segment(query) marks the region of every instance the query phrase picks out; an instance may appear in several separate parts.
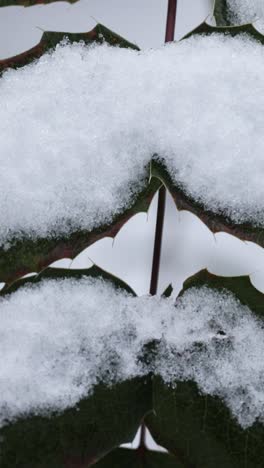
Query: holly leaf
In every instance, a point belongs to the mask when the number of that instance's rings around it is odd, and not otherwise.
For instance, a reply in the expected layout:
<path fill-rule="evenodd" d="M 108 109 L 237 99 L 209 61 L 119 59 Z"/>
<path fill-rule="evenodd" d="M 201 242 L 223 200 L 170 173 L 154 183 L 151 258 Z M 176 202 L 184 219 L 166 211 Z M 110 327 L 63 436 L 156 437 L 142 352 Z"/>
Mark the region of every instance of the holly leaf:
<path fill-rule="evenodd" d="M 65 258 L 73 259 L 83 250 L 97 241 L 105 237 L 115 237 L 123 226 L 131 217 L 140 212 L 147 212 L 151 202 L 155 194 L 161 185 L 160 181 L 156 179 L 152 179 L 149 184 L 149 179 L 146 179 L 145 188 L 137 197 L 132 206 L 127 209 L 120 215 L 116 216 L 111 224 L 103 226 L 92 231 L 79 230 L 67 236 L 54 237 L 48 238 L 29 238 L 25 237 L 11 242 L 8 248 L 0 248 L 0 281 L 9 285 L 20 277 L 32 272 L 40 272 L 52 263 L 60 259 Z"/>
<path fill-rule="evenodd" d="M 114 238 L 125 223 L 134 215 L 140 212 L 147 212 L 150 204 L 154 195 L 160 186 L 160 182 L 156 180 L 152 180 L 149 184 L 148 171 L 146 170 L 146 178 L 144 187 L 141 193 L 138 194 L 132 205 L 124 209 L 124 212 L 116 216 L 110 224 L 102 226 L 92 231 L 80 230 L 72 232 L 70 235 L 60 236 L 56 236 L 56 232 L 52 237 L 46 238 L 32 238 L 26 236 L 13 237 L 5 248 L 0 248 L 0 282 L 4 282 L 10 284 L 20 277 L 32 272 L 39 272 L 55 261 L 66 257 L 72 259 L 76 257 L 80 252 L 95 242 L 105 237 L 110 237 Z M 100 24 L 98 24 L 92 31 L 85 33 L 45 32 L 40 42 L 33 48 L 17 56 L 0 61 L 0 72 L 10 67 L 15 68 L 22 67 L 43 55 L 47 51 L 52 49 L 66 37 L 71 42 L 99 43 L 106 42 L 113 46 L 117 46 L 125 48 L 130 48 L 138 50 L 137 46 L 127 41 L 123 38 Z"/>
<path fill-rule="evenodd" d="M 46 4 L 53 3 L 59 1 L 66 1 L 69 3 L 75 3 L 80 0 L 0 0 L 0 7 L 15 6 L 22 6 L 27 7 L 42 4 Z"/>
<path fill-rule="evenodd" d="M 240 468 L 245 465 L 249 468 L 261 468 L 264 455 L 263 439 L 264 435 L 264 426 L 258 422 L 247 428 L 243 428 L 232 415 L 230 411 L 219 397 L 201 394 L 194 382 L 189 381 L 179 382 L 173 387 L 168 386 L 156 375 L 153 379 L 153 412 L 146 416 L 146 424 L 156 442 L 164 447 L 179 458 L 186 468 Z M 264 314 L 264 303 L 263 294 L 256 290 L 250 282 L 249 277 L 226 278 L 213 275 L 206 270 L 202 271 L 185 281 L 180 295 L 184 295 L 189 288 L 199 288 L 204 286 L 217 291 L 229 291 L 244 305 L 248 306 L 255 314 L 263 318 Z"/>
<path fill-rule="evenodd" d="M 146 379 L 136 378 L 128 381 L 116 384 L 110 387 L 100 384 L 96 386 L 92 395 L 80 402 L 75 408 L 69 409 L 60 414 L 54 413 L 48 416 L 32 416 L 20 419 L 16 422 L 5 427 L 0 431 L 1 441 L 1 448 L 0 459 L 2 468 L 18 467 L 23 468 L 43 468 L 86 467 L 92 465 L 105 454 L 122 443 L 132 441 L 135 435 L 141 420 L 145 413 L 150 409 L 149 405 L 151 400 L 151 385 Z"/>
<path fill-rule="evenodd" d="M 229 411 L 219 398 L 203 395 L 199 392 L 195 383 L 191 382 L 178 382 L 176 388 L 168 387 L 160 378 L 156 377 L 153 380 L 153 397 L 155 413 L 149 414 L 146 418 L 146 424 L 156 442 L 166 448 L 180 459 L 185 468 L 240 468 L 244 466 L 251 468 L 262 468 L 262 462 L 264 455 L 264 449 L 263 445 L 264 431 L 263 425 L 256 423 L 248 429 L 243 429 L 231 416 Z"/>
<path fill-rule="evenodd" d="M 63 411 L 41 416 L 32 414 L 26 417 L 21 417 L 15 422 L 3 427 L 0 431 L 1 443 L 0 461 L 3 468 L 17 467 L 22 468 L 66 467 L 89 466 L 94 463 L 102 456 L 122 443 L 131 442 L 135 435 L 141 420 L 151 408 L 151 382 L 148 377 L 131 379 L 124 382 L 107 386 L 103 383 L 99 383 L 94 389 L 92 394 L 78 403 L 75 407 Z M 1 292 L 1 296 L 14 293 L 19 289 L 28 288 L 30 284 L 40 283 L 50 279 L 79 279 L 84 277 L 101 278 L 112 283 L 118 289 L 122 289 L 135 296 L 134 292 L 125 282 L 94 265 L 91 269 L 83 270 L 76 270 L 48 268 L 39 275 L 18 281 L 11 287 Z"/>
<path fill-rule="evenodd" d="M 216 213 L 205 208 L 202 203 L 189 196 L 179 184 L 172 179 L 161 159 L 155 156 L 151 165 L 151 173 L 153 177 L 157 177 L 167 188 L 170 192 L 174 200 L 178 210 L 185 210 L 189 211 L 201 219 L 201 220 L 213 233 L 224 232 L 239 238 L 241 240 L 254 242 L 264 248 L 264 231 L 263 227 L 256 227 L 250 223 L 243 223 L 239 224 L 235 223 L 224 213 Z M 260 32 L 256 30 L 252 24 L 248 24 L 240 26 L 230 27 L 215 27 L 205 23 L 204 22 L 182 39 L 186 39 L 194 35 L 198 35 L 225 34 L 234 37 L 241 34 L 246 34 L 264 45 L 264 37 Z"/>
<path fill-rule="evenodd" d="M 218 34 L 225 34 L 234 37 L 241 34 L 246 34 L 250 36 L 254 39 L 264 44 L 264 36 L 251 24 L 247 24 L 231 26 L 214 26 L 207 24 L 205 21 L 192 31 L 185 36 L 182 40 L 183 40 L 194 35 L 201 34 L 205 35 Z"/>
<path fill-rule="evenodd" d="M 82 33 L 56 32 L 48 31 L 44 32 L 39 43 L 32 48 L 16 56 L 0 60 L 0 74 L 8 68 L 17 68 L 22 67 L 41 57 L 46 52 L 53 49 L 66 37 L 71 43 L 76 42 L 83 42 L 86 44 L 107 42 L 109 44 L 113 46 L 118 46 L 124 48 L 130 48 L 135 50 L 139 50 L 137 46 L 131 43 L 125 39 L 107 28 L 101 24 L 97 24 L 95 28 L 88 32 Z"/>
<path fill-rule="evenodd" d="M 213 274 L 204 269 L 202 270 L 185 281 L 180 295 L 183 295 L 185 291 L 191 288 L 196 287 L 208 286 L 211 289 L 221 291 L 226 290 L 230 292 L 238 299 L 241 304 L 245 305 L 257 315 L 261 318 L 264 318 L 264 295 L 253 286 L 249 276 L 231 277 L 221 277 Z"/>
<path fill-rule="evenodd" d="M 229 218 L 225 215 L 216 213 L 207 209 L 199 202 L 190 196 L 186 194 L 182 187 L 173 181 L 165 167 L 162 163 L 156 161 L 152 161 L 151 172 L 152 176 L 158 178 L 167 188 L 171 194 L 179 211 L 186 210 L 192 213 L 198 217 L 213 233 L 222 232 L 232 235 L 242 240 L 254 242 L 264 248 L 264 229 L 261 227 L 256 227 L 248 223 L 240 224 L 236 224 Z"/>
<path fill-rule="evenodd" d="M 19 289 L 25 286 L 32 284 L 37 284 L 48 279 L 80 279 L 84 277 L 98 278 L 102 278 L 104 280 L 109 281 L 118 289 L 122 289 L 135 297 L 137 295 L 129 285 L 119 278 L 106 271 L 102 269 L 97 265 L 93 265 L 91 268 L 85 269 L 79 269 L 53 268 L 47 268 L 39 274 L 25 278 L 20 279 L 15 282 L 10 286 L 6 285 L 0 292 L 0 297 L 13 293 Z"/>

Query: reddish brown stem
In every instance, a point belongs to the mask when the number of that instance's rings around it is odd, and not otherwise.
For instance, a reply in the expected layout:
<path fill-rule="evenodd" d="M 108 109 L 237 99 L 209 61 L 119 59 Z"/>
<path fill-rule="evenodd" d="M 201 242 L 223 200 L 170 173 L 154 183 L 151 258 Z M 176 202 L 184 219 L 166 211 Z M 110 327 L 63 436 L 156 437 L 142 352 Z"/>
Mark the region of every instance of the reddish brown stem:
<path fill-rule="evenodd" d="M 155 236 L 153 256 L 152 269 L 150 287 L 150 294 L 153 295 L 157 294 L 159 276 L 160 264 L 163 231 L 165 211 L 166 201 L 166 190 L 164 186 L 159 190 L 158 199 L 157 218 Z M 177 0 L 168 0 L 168 4 L 167 19 L 166 27 L 165 42 L 169 42 L 174 40 L 176 20 L 177 4 Z"/>
<path fill-rule="evenodd" d="M 159 275 L 160 265 L 161 252 L 163 231 L 165 210 L 166 200 L 166 190 L 165 186 L 160 188 L 158 196 L 158 204 L 157 213 L 156 226 L 154 246 L 152 268 L 150 287 L 150 291 L 149 291 L 151 295 L 155 295 L 157 292 Z"/>
<path fill-rule="evenodd" d="M 165 185 L 159 189 L 156 225 L 154 246 L 152 268 L 150 287 L 150 294 L 153 295 L 157 294 L 160 265 L 161 252 L 164 221 L 166 201 L 166 190 Z M 165 42 L 170 42 L 174 40 L 175 27 L 176 21 L 177 4 L 177 0 L 168 0 L 168 7 L 166 29 Z M 146 449 L 146 427 L 144 421 L 141 423 L 140 441 L 138 449 L 140 455 L 144 458 Z"/>
<path fill-rule="evenodd" d="M 167 22 L 166 27 L 165 42 L 170 42 L 174 40 L 175 28 L 176 22 L 177 4 L 177 0 L 168 0 L 168 5 Z"/>

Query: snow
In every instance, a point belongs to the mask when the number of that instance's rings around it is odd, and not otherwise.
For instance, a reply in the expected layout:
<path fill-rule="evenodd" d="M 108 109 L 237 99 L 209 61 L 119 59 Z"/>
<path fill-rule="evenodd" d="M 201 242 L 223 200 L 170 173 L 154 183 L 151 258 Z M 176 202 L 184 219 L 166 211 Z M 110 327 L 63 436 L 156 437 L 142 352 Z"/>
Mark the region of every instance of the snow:
<path fill-rule="evenodd" d="M 263 0 L 227 0 L 227 5 L 229 9 L 229 16 L 231 21 L 236 24 L 244 24 L 256 21 L 256 20 L 263 19 L 264 13 L 264 4 Z"/>
<path fill-rule="evenodd" d="M 172 298 L 161 298 L 148 296 L 134 297 L 103 280 L 84 277 L 80 280 L 44 280 L 38 284 L 29 285 L 9 295 L 0 298 L 0 353 L 1 357 L 0 376 L 0 426 L 28 414 L 46 414 L 53 410 L 62 410 L 76 405 L 80 399 L 92 393 L 94 386 L 101 380 L 108 385 L 136 376 L 143 376 L 151 370 L 169 384 L 175 385 L 176 381 L 194 380 L 203 394 L 217 395 L 223 400 L 243 428 L 252 425 L 256 419 L 264 421 L 264 397 L 263 393 L 264 375 L 264 336 L 263 323 L 253 316 L 252 312 L 236 300 L 230 293 L 211 290 L 205 287 L 189 289 L 175 304 Z M 153 340 L 160 341 L 157 359 L 149 367 L 140 359 L 145 345 Z"/>
<path fill-rule="evenodd" d="M 264 187 L 262 177 L 264 169 L 263 113 L 264 103 L 264 48 L 245 35 L 233 38 L 222 35 L 193 37 L 177 44 L 171 44 L 156 50 L 136 51 L 100 46 L 70 45 L 65 42 L 33 64 L 17 70 L 8 70 L 0 80 L 0 133 L 1 145 L 0 198 L 0 244 L 8 248 L 11 239 L 24 235 L 34 237 L 68 233 L 76 229 L 92 229 L 108 222 L 130 205 L 144 185 L 148 163 L 154 154 L 160 155 L 176 183 L 189 195 L 209 209 L 230 216 L 234 222 L 241 223 L 247 221 L 264 226 Z"/>

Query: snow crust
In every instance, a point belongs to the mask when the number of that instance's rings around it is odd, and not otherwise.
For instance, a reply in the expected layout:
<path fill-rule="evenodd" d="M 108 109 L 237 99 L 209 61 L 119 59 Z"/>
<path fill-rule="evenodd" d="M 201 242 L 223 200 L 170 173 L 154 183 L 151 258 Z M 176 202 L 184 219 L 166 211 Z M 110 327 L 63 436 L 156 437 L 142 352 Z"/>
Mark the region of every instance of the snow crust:
<path fill-rule="evenodd" d="M 264 162 L 263 118 L 264 98 L 264 49 L 260 44 L 243 35 L 233 38 L 222 35 L 214 35 L 209 37 L 199 36 L 155 50 L 148 50 L 141 52 L 110 47 L 105 44 L 101 46 L 70 45 L 64 42 L 52 53 L 45 55 L 36 62 L 21 69 L 6 71 L 0 81 L 0 137 L 1 141 L 0 164 L 0 244 L 8 248 L 8 243 L 15 235 L 44 236 L 67 233 L 77 228 L 90 230 L 112 220 L 113 216 L 129 206 L 137 193 L 141 190 L 148 172 L 146 167 L 153 154 L 158 154 L 168 167 L 174 181 L 196 200 L 215 212 L 222 212 L 238 223 L 248 221 L 264 226 L 264 186 L 263 182 Z"/>
<path fill-rule="evenodd" d="M 189 289 L 174 305 L 173 299 L 145 296 L 138 298 L 116 289 L 110 283 L 103 280 L 84 277 L 80 280 L 46 280 L 38 284 L 28 286 L 0 299 L 0 426 L 21 416 L 32 413 L 45 414 L 52 410 L 61 410 L 76 405 L 79 400 L 92 392 L 99 380 L 109 384 L 136 376 L 142 376 L 151 371 L 162 376 L 165 381 L 174 385 L 178 381 L 195 380 L 202 393 L 218 396 L 225 401 L 234 416 L 243 427 L 251 426 L 256 419 L 264 420 L 264 397 L 263 393 L 264 377 L 264 336 L 263 323 L 257 320 L 249 309 L 238 302 L 230 293 L 213 291 L 205 287 Z M 148 367 L 142 358 L 146 345 L 153 340 L 159 342 L 157 356 Z"/>
<path fill-rule="evenodd" d="M 263 25 L 264 9 L 264 4 L 263 0 L 227 0 L 227 5 L 229 9 L 229 16 L 231 21 L 235 23 L 244 24 L 256 21 L 256 20 L 261 20 Z"/>

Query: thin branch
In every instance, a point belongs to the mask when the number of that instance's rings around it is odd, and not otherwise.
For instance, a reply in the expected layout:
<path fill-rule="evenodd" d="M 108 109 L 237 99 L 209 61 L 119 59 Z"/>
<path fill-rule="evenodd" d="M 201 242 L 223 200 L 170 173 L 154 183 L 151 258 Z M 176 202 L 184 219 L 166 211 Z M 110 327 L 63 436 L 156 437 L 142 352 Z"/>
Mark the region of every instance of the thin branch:
<path fill-rule="evenodd" d="M 159 190 L 158 199 L 157 218 L 155 236 L 153 256 L 152 269 L 150 287 L 150 294 L 153 295 L 157 294 L 159 276 L 162 241 L 166 201 L 166 189 L 164 186 Z M 177 4 L 177 0 L 168 0 L 168 7 L 166 29 L 165 42 L 169 42 L 174 40 L 175 28 L 176 22 Z"/>
<path fill-rule="evenodd" d="M 174 41 L 175 27 L 176 23 L 177 5 L 177 0 L 168 0 L 168 5 L 167 22 L 166 26 L 165 43 L 169 42 Z"/>
<path fill-rule="evenodd" d="M 156 226 L 154 246 L 152 268 L 150 287 L 150 294 L 153 295 L 157 294 L 160 265 L 161 252 L 164 221 L 166 201 L 166 190 L 165 186 L 160 188 L 158 196 L 158 204 L 157 213 Z"/>

